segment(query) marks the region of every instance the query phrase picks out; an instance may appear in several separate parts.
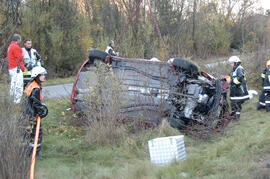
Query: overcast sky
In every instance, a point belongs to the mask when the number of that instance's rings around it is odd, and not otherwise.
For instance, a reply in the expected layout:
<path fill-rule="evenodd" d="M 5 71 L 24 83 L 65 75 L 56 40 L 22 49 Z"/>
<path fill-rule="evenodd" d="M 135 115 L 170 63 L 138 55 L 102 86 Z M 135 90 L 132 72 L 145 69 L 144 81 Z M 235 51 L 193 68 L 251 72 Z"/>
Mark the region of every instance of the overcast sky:
<path fill-rule="evenodd" d="M 261 0 L 262 6 L 264 9 L 270 9 L 270 0 Z"/>

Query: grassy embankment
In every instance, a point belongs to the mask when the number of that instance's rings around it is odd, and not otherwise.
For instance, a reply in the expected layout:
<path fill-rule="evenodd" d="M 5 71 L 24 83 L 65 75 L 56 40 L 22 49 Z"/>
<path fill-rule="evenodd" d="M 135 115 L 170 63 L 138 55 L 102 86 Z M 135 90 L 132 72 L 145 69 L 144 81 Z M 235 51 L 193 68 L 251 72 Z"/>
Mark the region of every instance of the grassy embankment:
<path fill-rule="evenodd" d="M 37 161 L 36 174 L 36 178 L 214 178 L 262 178 L 270 175 L 270 169 L 265 168 L 267 162 L 270 157 L 270 115 L 264 111 L 257 112 L 255 109 L 257 99 L 247 102 L 244 106 L 243 113 L 239 122 L 231 123 L 228 127 L 225 133 L 221 136 L 217 135 L 213 140 L 207 141 L 185 136 L 185 142 L 187 155 L 187 159 L 182 162 L 176 162 L 168 166 L 160 167 L 150 164 L 147 142 L 150 139 L 161 136 L 180 135 L 180 132 L 172 128 L 166 123 L 164 123 L 156 129 L 145 130 L 135 134 L 123 135 L 119 145 L 104 145 L 86 142 L 85 133 L 81 128 L 71 124 L 71 119 L 72 113 L 64 110 L 69 107 L 68 99 L 50 99 L 44 102 L 48 105 L 50 111 L 49 116 L 43 120 L 43 144 L 42 153 L 46 158 L 42 161 Z"/>

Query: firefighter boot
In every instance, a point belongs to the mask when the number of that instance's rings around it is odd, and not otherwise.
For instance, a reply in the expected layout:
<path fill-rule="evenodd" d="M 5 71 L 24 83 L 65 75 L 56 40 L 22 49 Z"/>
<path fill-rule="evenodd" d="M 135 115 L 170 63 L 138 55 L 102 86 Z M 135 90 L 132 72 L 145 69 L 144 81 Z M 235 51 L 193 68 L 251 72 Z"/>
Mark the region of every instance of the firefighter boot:
<path fill-rule="evenodd" d="M 42 159 L 43 161 L 43 157 L 40 155 L 40 152 L 37 152 L 36 157 L 36 159 L 41 161 Z"/>
<path fill-rule="evenodd" d="M 236 114 L 235 121 L 241 120 L 240 119 L 240 112 L 236 112 Z"/>
<path fill-rule="evenodd" d="M 270 112 L 270 104 L 266 104 L 266 112 Z"/>
<path fill-rule="evenodd" d="M 267 92 L 265 96 L 265 102 L 266 108 L 266 112 L 270 112 L 270 92 Z"/>
<path fill-rule="evenodd" d="M 231 112 L 230 117 L 230 118 L 233 122 L 234 120 L 235 122 L 236 114 L 235 112 Z"/>
<path fill-rule="evenodd" d="M 259 101 L 257 105 L 257 110 L 259 110 L 263 108 L 263 107 L 260 103 Z"/>

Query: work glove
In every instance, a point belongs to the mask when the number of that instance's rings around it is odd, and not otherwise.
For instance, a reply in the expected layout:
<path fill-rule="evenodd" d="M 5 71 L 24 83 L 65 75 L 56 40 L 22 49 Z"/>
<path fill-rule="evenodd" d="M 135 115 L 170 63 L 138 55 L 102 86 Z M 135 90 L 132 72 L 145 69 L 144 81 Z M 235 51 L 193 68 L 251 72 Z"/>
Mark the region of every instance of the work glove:
<path fill-rule="evenodd" d="M 17 73 L 20 73 L 20 66 L 21 68 L 20 62 L 17 66 Z"/>
<path fill-rule="evenodd" d="M 33 67 L 32 63 L 26 63 L 26 67 L 28 71 L 30 71 L 34 68 Z"/>
<path fill-rule="evenodd" d="M 41 67 L 45 67 L 44 62 L 44 61 L 40 59 L 40 61 Z"/>
<path fill-rule="evenodd" d="M 34 52 L 35 57 L 36 55 L 37 60 L 41 59 L 40 55 L 36 52 Z"/>
<path fill-rule="evenodd" d="M 40 118 L 45 118 L 48 114 L 48 110 L 47 106 L 43 103 L 42 104 L 39 108 L 38 111 L 38 116 L 42 117 Z"/>

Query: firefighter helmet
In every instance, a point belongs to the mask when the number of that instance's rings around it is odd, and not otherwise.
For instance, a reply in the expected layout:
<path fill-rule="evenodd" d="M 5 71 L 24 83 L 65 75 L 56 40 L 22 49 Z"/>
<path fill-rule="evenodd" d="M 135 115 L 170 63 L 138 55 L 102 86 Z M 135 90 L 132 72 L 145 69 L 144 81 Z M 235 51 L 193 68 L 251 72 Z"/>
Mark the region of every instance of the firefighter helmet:
<path fill-rule="evenodd" d="M 235 56 L 231 56 L 228 61 L 230 63 L 235 63 L 240 62 L 242 61 L 238 58 L 240 57 Z"/>
<path fill-rule="evenodd" d="M 34 78 L 38 76 L 39 75 L 43 75 L 47 74 L 47 72 L 45 68 L 38 66 L 36 68 L 35 66 L 32 70 L 31 77 Z"/>
<path fill-rule="evenodd" d="M 269 59 L 266 63 L 266 67 L 269 67 L 270 65 L 270 61 Z"/>
<path fill-rule="evenodd" d="M 109 45 L 110 47 L 113 43 L 114 45 L 114 41 L 112 40 L 109 41 Z"/>

